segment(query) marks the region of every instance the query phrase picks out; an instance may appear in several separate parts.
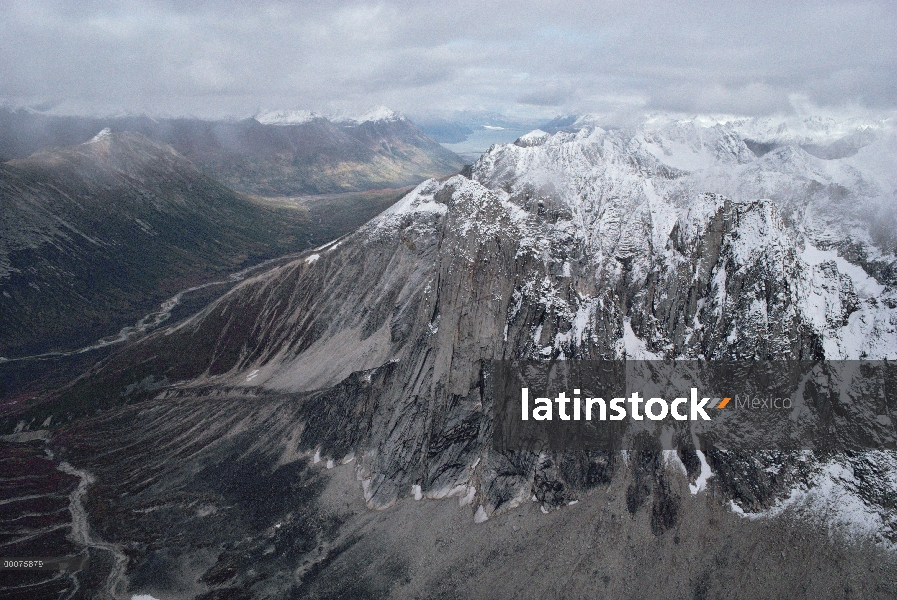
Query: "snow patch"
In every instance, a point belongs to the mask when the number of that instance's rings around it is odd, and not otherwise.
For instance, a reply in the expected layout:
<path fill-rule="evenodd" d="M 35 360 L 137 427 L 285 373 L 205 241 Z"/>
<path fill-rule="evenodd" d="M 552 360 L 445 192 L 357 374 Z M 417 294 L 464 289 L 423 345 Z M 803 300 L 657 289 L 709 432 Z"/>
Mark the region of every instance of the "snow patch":
<path fill-rule="evenodd" d="M 488 520 L 488 516 L 483 506 L 481 504 L 477 510 L 474 516 L 474 522 L 479 524 L 484 522 Z"/>
<path fill-rule="evenodd" d="M 701 470 L 694 484 L 689 484 L 689 488 L 692 494 L 696 494 L 706 488 L 706 484 L 708 480 L 712 475 L 712 471 L 708 463 L 704 454 L 696 443 L 695 449 L 700 462 Z"/>
<path fill-rule="evenodd" d="M 857 295 L 862 298 L 878 298 L 885 290 L 885 286 L 879 283 L 862 268 L 837 255 L 836 251 L 828 250 L 821 250 L 807 242 L 804 250 L 801 254 L 801 258 L 809 265 L 814 266 L 824 262 L 835 261 L 839 272 L 850 277 Z"/>
<path fill-rule="evenodd" d="M 514 143 L 516 146 L 523 147 L 533 147 L 540 146 L 550 138 L 550 134 L 539 129 L 536 129 L 518 138 Z"/>
<path fill-rule="evenodd" d="M 831 527 L 844 529 L 849 534 L 869 536 L 879 538 L 881 533 L 888 528 L 880 513 L 866 503 L 857 492 L 858 481 L 850 464 L 842 459 L 835 458 L 825 463 L 809 482 L 795 487 L 788 497 L 779 501 L 770 509 L 757 512 L 746 512 L 733 502 L 732 506 L 733 512 L 750 519 L 777 516 L 790 508 L 800 513 L 809 513 L 824 516 Z M 889 481 L 881 482 L 890 489 L 880 490 L 884 497 L 897 495 L 897 479 L 891 471 Z"/>
<path fill-rule="evenodd" d="M 672 466 L 678 470 L 683 475 L 687 477 L 687 469 L 680 459 L 677 450 L 663 450 L 664 460 L 665 464 Z"/>
<path fill-rule="evenodd" d="M 443 214 L 448 211 L 447 206 L 434 200 L 435 195 L 442 187 L 436 179 L 427 179 L 410 192 L 375 218 L 374 222 L 380 225 L 388 225 L 394 222 L 395 217 L 417 213 L 432 213 Z"/>
<path fill-rule="evenodd" d="M 94 143 L 102 141 L 107 138 L 112 136 L 112 130 L 108 127 L 104 128 L 92 138 L 88 143 Z"/>
<path fill-rule="evenodd" d="M 696 171 L 708 169 L 718 161 L 715 155 L 707 147 L 690 145 L 676 140 L 665 140 L 661 141 L 651 141 L 645 143 L 645 149 L 660 162 L 676 169 L 687 171 Z"/>
<path fill-rule="evenodd" d="M 624 332 L 623 341 L 627 359 L 633 360 L 657 360 L 662 357 L 648 350 L 645 342 L 636 336 L 631 326 L 631 322 L 629 318 L 624 318 Z"/>

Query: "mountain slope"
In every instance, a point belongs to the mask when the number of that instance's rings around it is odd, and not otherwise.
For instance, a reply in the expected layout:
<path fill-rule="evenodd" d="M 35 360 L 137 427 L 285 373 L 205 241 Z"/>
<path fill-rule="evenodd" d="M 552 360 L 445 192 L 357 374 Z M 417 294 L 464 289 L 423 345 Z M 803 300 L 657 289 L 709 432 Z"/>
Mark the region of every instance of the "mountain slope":
<path fill-rule="evenodd" d="M 482 389 L 484 361 L 506 358 L 600 358 L 647 357 L 733 359 L 893 358 L 897 352 L 897 311 L 891 282 L 880 283 L 861 266 L 813 245 L 811 234 L 782 216 L 783 207 L 804 213 L 804 224 L 821 196 L 823 210 L 830 210 L 831 195 L 805 195 L 798 207 L 779 200 L 738 199 L 694 190 L 713 184 L 746 195 L 769 178 L 779 191 L 801 186 L 812 170 L 792 171 L 793 162 L 778 162 L 767 179 L 750 169 L 769 163 L 753 156 L 731 131 L 698 131 L 687 151 L 717 153 L 732 173 L 748 173 L 744 180 L 720 179 L 716 170 L 700 179 L 658 161 L 641 135 L 627 139 L 598 130 L 553 136 L 541 145 L 523 144 L 497 147 L 472 167 L 473 181 L 459 175 L 443 183 L 430 180 L 352 235 L 303 258 L 245 282 L 188 321 L 129 348 L 104 371 L 120 389 L 148 377 L 180 382 L 177 394 L 214 387 L 302 393 L 354 384 L 353 374 L 387 368 L 391 382 L 380 394 L 377 409 L 415 422 L 413 438 L 435 443 L 464 421 L 480 433 L 462 443 L 473 449 L 489 427 Z M 427 491 L 463 475 L 457 462 L 447 475 L 428 463 L 426 444 L 396 463 L 389 446 L 387 464 L 360 462 L 383 482 L 369 489 L 369 500 L 376 505 L 392 503 L 405 487 L 418 483 Z M 826 229 L 830 248 L 837 248 L 838 235 L 859 235 L 847 218 L 848 230 Z M 387 431 L 370 426 L 373 448 L 383 444 Z M 140 363 L 125 383 L 115 383 L 119 369 Z M 505 502 L 487 492 L 484 501 L 489 513 Z M 672 134 L 660 140 L 660 147 L 681 143 Z M 892 261 L 880 248 L 862 246 Z"/>
<path fill-rule="evenodd" d="M 48 151 L 0 165 L 0 315 L 0 353 L 6 357 L 80 345 L 112 332 L 183 287 L 238 268 L 306 242 L 300 212 L 272 210 L 254 203 L 209 178 L 171 148 L 136 134 L 113 134 L 105 131 L 86 144 L 54 151 Z"/>

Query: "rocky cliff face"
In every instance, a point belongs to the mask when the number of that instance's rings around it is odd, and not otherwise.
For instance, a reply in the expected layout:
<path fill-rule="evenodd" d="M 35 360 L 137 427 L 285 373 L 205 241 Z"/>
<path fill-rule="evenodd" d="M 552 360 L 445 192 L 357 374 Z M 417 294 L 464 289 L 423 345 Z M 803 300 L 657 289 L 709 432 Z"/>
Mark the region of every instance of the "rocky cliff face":
<path fill-rule="evenodd" d="M 897 462 L 889 452 L 808 462 L 800 457 L 732 455 L 720 449 L 682 443 L 677 452 L 665 453 L 657 440 L 641 439 L 624 457 L 603 453 L 541 454 L 493 451 L 488 361 L 496 359 L 701 358 L 777 359 L 892 358 L 897 354 L 892 248 L 874 235 L 868 211 L 894 197 L 873 169 L 825 162 L 791 146 L 756 158 L 733 128 L 674 122 L 665 129 L 610 132 L 589 128 L 573 133 L 531 136 L 521 143 L 493 148 L 464 176 L 424 183 L 358 231 L 308 253 L 300 259 L 246 281 L 189 320 L 135 343 L 70 389 L 59 406 L 94 394 L 152 399 L 145 405 L 199 411 L 205 403 L 228 403 L 242 431 L 261 427 L 252 413 L 264 405 L 279 413 L 252 451 L 271 457 L 302 456 L 339 463 L 353 462 L 369 508 L 387 508 L 405 497 L 458 497 L 478 522 L 512 510 L 535 498 L 546 512 L 584 497 L 588 490 L 625 478 L 627 510 L 633 515 L 647 509 L 654 535 L 660 536 L 677 525 L 683 500 L 673 478 L 680 467 L 693 493 L 709 485 L 738 512 L 776 510 L 817 488 L 844 495 L 852 512 L 832 512 L 831 518 L 874 523 L 875 536 L 893 541 L 895 517 L 889 497 Z"/>

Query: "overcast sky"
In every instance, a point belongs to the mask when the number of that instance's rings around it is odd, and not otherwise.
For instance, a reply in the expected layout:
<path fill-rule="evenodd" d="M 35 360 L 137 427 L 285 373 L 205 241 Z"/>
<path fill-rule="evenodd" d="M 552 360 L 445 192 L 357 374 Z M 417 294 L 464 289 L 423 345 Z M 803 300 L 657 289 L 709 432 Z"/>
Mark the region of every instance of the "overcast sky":
<path fill-rule="evenodd" d="M 515 116 L 539 118 L 586 112 L 662 110 L 693 113 L 764 114 L 791 112 L 795 106 L 859 110 L 894 110 L 897 100 L 897 2 L 690 2 L 682 6 L 670 1 L 572 2 L 416 2 L 411 9 L 399 3 L 313 2 L 56 2 L 0 0 L 0 100 L 16 105 L 54 106 L 56 112 L 106 114 L 125 110 L 159 115 L 248 116 L 267 108 L 306 108 L 324 112 L 357 111 L 381 104 L 413 116 L 460 110 L 492 110 Z"/>

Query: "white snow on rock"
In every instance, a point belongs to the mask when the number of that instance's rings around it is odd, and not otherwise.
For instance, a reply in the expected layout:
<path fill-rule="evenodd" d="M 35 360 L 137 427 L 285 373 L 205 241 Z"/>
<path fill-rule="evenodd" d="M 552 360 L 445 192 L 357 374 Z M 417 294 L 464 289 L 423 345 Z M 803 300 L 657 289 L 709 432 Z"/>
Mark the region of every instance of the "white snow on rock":
<path fill-rule="evenodd" d="M 779 515 L 786 511 L 823 516 L 831 529 L 851 535 L 869 536 L 892 548 L 897 548 L 893 541 L 888 541 L 882 534 L 888 532 L 893 536 L 897 531 L 897 516 L 883 514 L 864 500 L 859 488 L 864 484 L 857 476 L 853 466 L 843 458 L 834 458 L 821 465 L 807 484 L 795 486 L 788 497 L 782 499 L 769 509 L 755 512 L 747 512 L 735 503 L 731 503 L 732 511 L 750 520 Z M 893 453 L 883 452 L 869 452 L 867 457 L 885 473 L 884 478 L 876 478 L 877 494 L 893 498 L 897 495 L 897 458 Z"/>
<path fill-rule="evenodd" d="M 441 187 L 435 179 L 428 179 L 420 184 L 396 203 L 384 211 L 381 216 L 406 214 L 416 212 L 435 212 L 442 213 L 446 212 L 447 208 L 444 204 L 435 202 L 434 195 Z"/>
<path fill-rule="evenodd" d="M 767 142 L 805 144 L 821 144 L 834 142 L 858 130 L 868 129 L 879 130 L 887 127 L 887 122 L 882 119 L 858 117 L 839 118 L 832 116 L 813 116 L 804 116 L 726 119 L 742 137 L 760 142 Z"/>
<path fill-rule="evenodd" d="M 825 338 L 825 353 L 827 358 L 849 360 L 863 359 L 876 360 L 897 360 L 897 349 L 894 342 L 897 338 L 897 309 L 879 305 L 874 307 L 866 305 L 851 314 L 846 325 Z M 889 299 L 893 304 L 897 304 L 897 300 L 892 292 Z"/>
<path fill-rule="evenodd" d="M 493 146 L 471 168 L 471 179 L 458 175 L 444 181 L 426 180 L 358 231 L 362 236 L 399 238 L 409 232 L 433 233 L 448 225 L 477 245 L 496 233 L 509 233 L 520 242 L 516 258 L 536 267 L 528 279 L 515 282 L 504 338 L 524 339 L 529 358 L 565 358 L 592 342 L 607 313 L 601 291 L 627 277 L 637 294 L 653 274 L 686 264 L 697 245 L 713 237 L 713 227 L 726 226 L 720 246 L 712 264 L 694 264 L 695 271 L 706 268 L 696 312 L 683 322 L 696 341 L 714 322 L 733 321 L 714 332 L 716 340 L 732 345 L 750 339 L 750 325 L 762 333 L 773 312 L 763 294 L 742 296 L 736 310 L 731 288 L 746 269 L 759 264 L 769 267 L 763 274 L 781 272 L 790 317 L 821 337 L 826 358 L 897 358 L 897 298 L 897 292 L 871 264 L 893 264 L 897 259 L 876 230 L 878 215 L 890 215 L 897 203 L 897 147 L 884 124 L 874 131 L 877 140 L 845 158 L 818 158 L 799 144 L 833 142 L 854 129 L 824 121 L 807 121 L 798 129 L 735 119 L 655 119 L 635 129 L 605 130 L 593 125 L 552 135 L 536 130 L 509 144 Z M 846 465 L 829 465 L 807 486 L 794 488 L 786 506 L 804 505 L 860 527 L 882 527 L 882 516 L 855 495 Z M 649 320 L 616 314 L 612 318 L 617 356 L 643 360 L 683 357 Z M 434 490 L 411 486 L 413 498 L 457 497 L 462 505 L 474 505 L 475 491 L 465 476 Z M 566 323 L 563 329 L 530 322 L 522 332 L 513 330 L 516 311 L 534 307 Z M 693 495 L 705 490 L 713 473 L 704 454 L 698 449 L 700 472 L 689 488 Z M 751 151 L 745 139 L 783 144 L 765 153 Z M 699 275 L 683 268 L 685 290 Z M 474 513 L 478 523 L 489 517 L 483 504 Z M 674 452 L 667 460 L 682 472 L 685 468 Z M 440 331 L 438 320 L 426 325 L 431 336 Z M 389 119 L 393 113 L 380 112 L 364 118 Z M 369 477 L 362 482 L 369 501 L 372 487 Z M 884 158 L 871 158 L 872 149 L 882 151 Z M 458 264 L 469 258 L 459 249 Z"/>
<path fill-rule="evenodd" d="M 807 264 L 813 266 L 830 261 L 835 263 L 839 272 L 849 276 L 858 295 L 862 298 L 879 297 L 885 290 L 885 286 L 879 283 L 858 265 L 852 264 L 832 250 L 820 250 L 808 243 L 801 257 Z"/>
<path fill-rule="evenodd" d="M 700 472 L 695 482 L 689 484 L 689 489 L 692 494 L 696 494 L 701 491 L 706 489 L 707 482 L 712 475 L 712 470 L 703 453 L 696 445 L 695 449 L 700 462 Z"/>
<path fill-rule="evenodd" d="M 550 138 L 550 134 L 539 129 L 536 129 L 522 136 L 515 141 L 515 145 L 522 147 L 531 147 L 538 146 Z"/>
<path fill-rule="evenodd" d="M 573 129 L 550 135 L 536 130 L 512 144 L 494 146 L 473 165 L 471 177 L 522 210 L 516 219 L 527 247 L 550 258 L 557 249 L 539 238 L 557 237 L 579 245 L 594 259 L 593 270 L 614 270 L 620 257 L 631 260 L 632 279 L 644 279 L 653 268 L 650 257 L 661 257 L 676 223 L 693 239 L 704 234 L 705 225 L 726 199 L 747 209 L 738 211 L 737 240 L 731 246 L 740 264 L 761 260 L 794 260 L 787 250 L 798 243 L 806 277 L 799 282 L 803 313 L 823 338 L 827 358 L 883 358 L 897 355 L 895 294 L 852 257 L 835 249 L 838 245 L 859 247 L 869 260 L 889 265 L 897 261 L 893 248 L 877 243 L 871 231 L 880 226 L 872 215 L 893 215 L 897 200 L 897 135 L 892 121 L 813 119 L 767 121 L 726 117 L 690 118 L 654 114 L 635 129 L 604 130 L 595 125 L 601 118 L 589 115 L 578 120 Z M 844 136 L 865 135 L 857 154 L 838 159 L 824 159 L 810 154 L 800 144 L 840 143 Z M 557 310 L 563 290 L 544 289 L 539 282 L 528 282 L 525 293 L 538 293 Z M 838 273 L 848 278 L 861 301 L 856 311 L 850 307 L 847 289 L 823 262 L 834 261 Z M 623 346 L 630 345 L 628 356 L 646 356 L 644 343 L 631 328 L 624 330 Z M 553 352 L 582 340 L 578 329 L 557 336 Z M 726 271 L 717 271 L 718 311 L 725 306 Z M 775 149 L 758 157 L 744 140 L 769 141 Z M 538 216 L 544 205 L 565 215 L 550 226 Z M 765 306 L 755 305 L 754 321 L 766 320 Z M 571 315 L 579 315 L 588 298 L 568 307 Z M 560 258 L 559 276 L 568 276 L 567 264 Z M 730 329 L 730 343 L 736 342 L 741 330 Z M 853 310 L 846 324 L 837 323 L 842 316 Z M 546 347 L 538 344 L 536 354 Z"/>
<path fill-rule="evenodd" d="M 286 126 L 303 124 L 322 117 L 316 113 L 306 110 L 275 110 L 262 113 L 255 116 L 255 120 L 264 125 L 275 125 Z"/>
<path fill-rule="evenodd" d="M 687 470 L 678 454 L 678 451 L 674 449 L 663 450 L 664 459 L 664 463 L 673 467 L 677 471 L 684 476 L 687 476 Z"/>
<path fill-rule="evenodd" d="M 406 119 L 404 116 L 384 106 L 379 106 L 359 115 L 349 116 L 341 116 L 335 117 L 331 120 L 336 123 L 359 124 L 370 122 L 392 122 Z"/>
<path fill-rule="evenodd" d="M 632 328 L 630 318 L 624 318 L 624 333 L 623 342 L 627 359 L 632 360 L 656 360 L 660 358 L 657 354 L 650 352 L 647 348 L 647 344 L 641 339 L 637 337 Z"/>
<path fill-rule="evenodd" d="M 463 496 L 459 498 L 459 506 L 464 506 L 471 505 L 475 499 L 476 489 L 474 486 L 469 486 L 467 493 Z"/>
<path fill-rule="evenodd" d="M 293 110 L 274 110 L 262 112 L 254 116 L 255 120 L 264 125 L 287 126 L 301 125 L 319 119 L 326 119 L 334 123 L 346 126 L 355 126 L 370 122 L 392 122 L 405 120 L 404 116 L 384 106 L 380 106 L 358 115 L 336 115 L 328 117 L 312 111 L 303 109 Z"/>
<path fill-rule="evenodd" d="M 86 143 L 94 143 L 102 141 L 107 138 L 111 137 L 112 133 L 111 129 L 109 127 L 105 127 Z"/>

